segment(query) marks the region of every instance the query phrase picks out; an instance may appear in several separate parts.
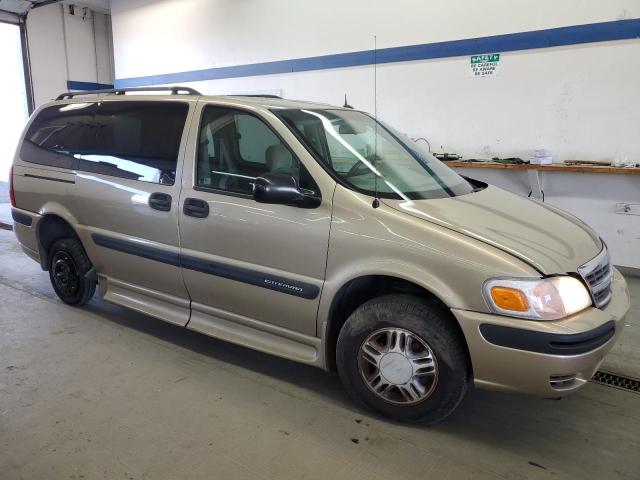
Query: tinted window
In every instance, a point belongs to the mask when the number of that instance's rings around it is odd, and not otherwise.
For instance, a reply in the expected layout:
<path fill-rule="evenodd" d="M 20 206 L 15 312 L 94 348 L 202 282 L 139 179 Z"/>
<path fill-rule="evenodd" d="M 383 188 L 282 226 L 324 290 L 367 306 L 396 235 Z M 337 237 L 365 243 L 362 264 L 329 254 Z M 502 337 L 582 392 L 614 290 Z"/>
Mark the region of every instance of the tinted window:
<path fill-rule="evenodd" d="M 197 186 L 249 195 L 253 193 L 254 179 L 266 173 L 282 173 L 292 175 L 301 187 L 314 190 L 317 188 L 307 171 L 280 138 L 259 118 L 247 112 L 220 107 L 207 107 L 204 112 L 200 129 L 197 170 Z"/>
<path fill-rule="evenodd" d="M 49 107 L 41 111 L 29 127 L 22 144 L 20 156 L 24 161 L 64 168 L 77 169 L 78 160 L 74 156 L 74 152 L 84 151 L 91 148 L 95 136 L 94 119 L 97 112 L 97 103 L 76 103 L 62 106 Z"/>
<path fill-rule="evenodd" d="M 99 103 L 81 103 L 46 108 L 38 117 L 27 133 L 23 147 L 24 160 L 142 181 L 172 185 L 175 181 L 175 174 L 179 148 L 188 109 L 187 104 L 172 102 L 103 102 Z"/>

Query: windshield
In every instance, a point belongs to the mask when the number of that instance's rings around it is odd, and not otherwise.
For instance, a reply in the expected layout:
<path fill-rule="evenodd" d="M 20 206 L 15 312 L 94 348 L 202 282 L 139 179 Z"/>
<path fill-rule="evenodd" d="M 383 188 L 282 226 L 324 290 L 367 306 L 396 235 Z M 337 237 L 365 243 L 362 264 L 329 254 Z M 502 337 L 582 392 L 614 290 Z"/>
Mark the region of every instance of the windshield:
<path fill-rule="evenodd" d="M 377 190 L 379 197 L 412 200 L 452 197 L 473 192 L 473 186 L 463 178 L 434 157 L 422 147 L 384 124 L 361 112 L 344 110 L 298 109 L 285 109 L 275 111 L 281 119 L 300 136 L 309 149 L 345 184 L 357 191 L 371 195 Z"/>

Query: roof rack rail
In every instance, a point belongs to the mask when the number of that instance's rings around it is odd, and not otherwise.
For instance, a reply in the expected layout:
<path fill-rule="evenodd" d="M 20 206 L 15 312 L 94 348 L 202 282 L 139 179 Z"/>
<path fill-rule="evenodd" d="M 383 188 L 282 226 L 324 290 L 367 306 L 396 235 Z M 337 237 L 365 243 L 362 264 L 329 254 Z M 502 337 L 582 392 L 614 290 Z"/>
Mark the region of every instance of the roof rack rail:
<path fill-rule="evenodd" d="M 111 89 L 91 90 L 68 92 L 63 93 L 56 97 L 56 100 L 70 99 L 76 96 L 98 94 L 108 94 L 123 95 L 127 92 L 140 92 L 163 91 L 169 91 L 173 94 L 178 94 L 179 92 L 183 92 L 189 95 L 203 95 L 195 89 L 189 87 L 173 86 L 171 87 L 141 87 L 123 88 Z"/>
<path fill-rule="evenodd" d="M 273 94 L 231 94 L 226 96 L 238 97 L 242 97 L 261 98 L 269 98 L 282 99 L 283 97 Z"/>

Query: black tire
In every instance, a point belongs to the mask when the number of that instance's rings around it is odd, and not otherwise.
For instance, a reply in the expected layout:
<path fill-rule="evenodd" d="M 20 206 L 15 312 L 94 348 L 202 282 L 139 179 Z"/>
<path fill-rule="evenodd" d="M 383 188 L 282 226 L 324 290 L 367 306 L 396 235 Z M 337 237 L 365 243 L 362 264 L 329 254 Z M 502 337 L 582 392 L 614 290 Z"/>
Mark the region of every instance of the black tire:
<path fill-rule="evenodd" d="M 363 304 L 352 313 L 343 326 L 338 338 L 336 352 L 337 368 L 343 384 L 350 396 L 366 407 L 386 417 L 397 421 L 430 424 L 441 422 L 457 408 L 466 393 L 471 376 L 466 345 L 444 310 L 437 305 L 414 296 L 393 294 L 375 298 Z M 403 405 L 384 398 L 375 393 L 365 380 L 366 374 L 361 372 L 359 354 L 362 343 L 386 328 L 397 328 L 418 336 L 431 351 L 435 360 L 435 379 L 431 380 L 430 392 L 427 397 L 415 403 Z M 402 391 L 397 389 L 398 395 Z"/>
<path fill-rule="evenodd" d="M 66 304 L 77 306 L 84 305 L 93 297 L 96 287 L 96 279 L 87 278 L 86 274 L 91 270 L 92 264 L 87 256 L 81 243 L 76 238 L 65 238 L 56 242 L 49 250 L 49 274 L 52 285 L 59 298 Z"/>

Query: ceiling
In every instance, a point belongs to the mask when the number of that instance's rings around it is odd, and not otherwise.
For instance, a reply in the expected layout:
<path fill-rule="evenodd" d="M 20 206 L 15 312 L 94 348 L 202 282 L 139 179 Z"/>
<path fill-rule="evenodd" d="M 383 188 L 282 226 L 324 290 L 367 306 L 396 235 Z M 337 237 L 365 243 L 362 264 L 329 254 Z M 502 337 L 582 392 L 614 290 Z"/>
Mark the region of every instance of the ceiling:
<path fill-rule="evenodd" d="M 24 15 L 33 7 L 43 3 L 56 3 L 49 0 L 0 0 L 0 11 L 10 12 L 20 15 Z M 79 0 L 77 1 L 65 1 L 65 3 L 76 5 L 78 7 L 88 7 L 93 10 L 101 12 L 108 12 L 110 7 L 110 0 Z"/>

